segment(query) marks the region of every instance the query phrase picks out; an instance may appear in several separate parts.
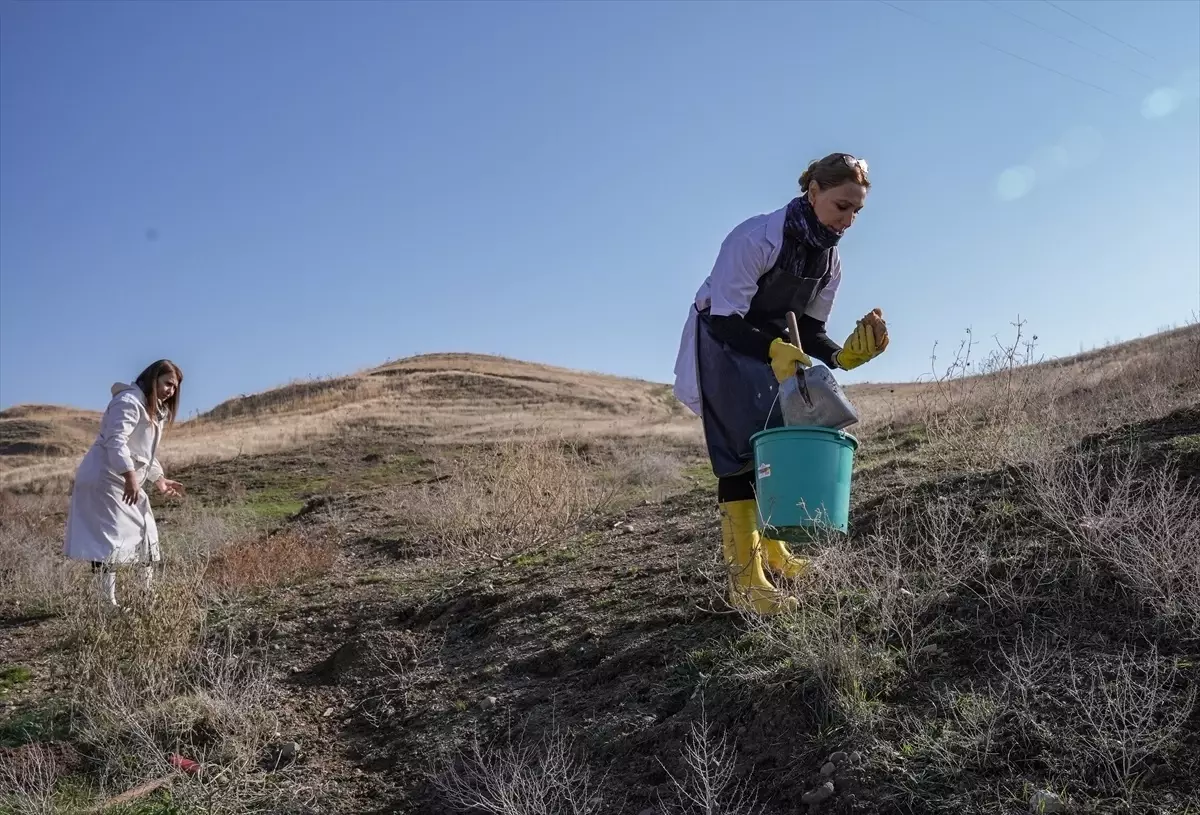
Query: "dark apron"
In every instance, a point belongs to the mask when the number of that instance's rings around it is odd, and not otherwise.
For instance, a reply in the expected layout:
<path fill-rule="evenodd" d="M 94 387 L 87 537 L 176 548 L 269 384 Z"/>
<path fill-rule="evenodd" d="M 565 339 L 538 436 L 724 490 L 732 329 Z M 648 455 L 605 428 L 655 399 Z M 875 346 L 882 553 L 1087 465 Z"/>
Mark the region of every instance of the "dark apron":
<path fill-rule="evenodd" d="M 701 403 L 701 415 L 706 444 L 714 475 L 725 478 L 753 471 L 754 458 L 750 437 L 763 430 L 783 425 L 782 411 L 777 399 L 778 383 L 769 363 L 736 351 L 712 333 L 709 309 L 697 314 L 697 366 Z M 770 335 L 788 339 L 786 313 L 792 310 L 799 318 L 829 281 L 833 263 L 822 252 L 799 260 L 797 248 L 786 246 L 775 266 L 761 278 L 745 320 Z"/>

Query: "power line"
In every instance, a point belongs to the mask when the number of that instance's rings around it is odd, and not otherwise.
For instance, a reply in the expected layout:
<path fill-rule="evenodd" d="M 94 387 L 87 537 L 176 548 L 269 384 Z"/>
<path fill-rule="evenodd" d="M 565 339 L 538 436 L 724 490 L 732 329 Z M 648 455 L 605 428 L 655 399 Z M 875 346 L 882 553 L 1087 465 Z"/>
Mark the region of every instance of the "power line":
<path fill-rule="evenodd" d="M 1156 58 L 1146 52 L 1110 33 L 1090 22 L 1069 11 L 1050 0 L 1042 0 L 1043 2 L 1062 13 L 1086 25 L 1096 31 L 1111 39 L 1156 62 L 1159 62 Z"/>
<path fill-rule="evenodd" d="M 971 38 L 975 43 L 1030 65 L 1114 97 L 1118 97 L 1113 91 L 1032 60 L 982 40 Z M 895 5 L 887 0 L 876 0 L 876 1 L 895 10 L 915 18 L 929 25 L 936 27 L 946 27 L 915 12 Z"/>
<path fill-rule="evenodd" d="M 1059 40 L 1072 45 L 1153 82 L 1159 82 L 1156 78 L 1129 66 L 1101 52 L 1073 40 L 1022 16 L 998 3 L 993 0 L 983 0 L 986 4 L 1027 24 Z"/>

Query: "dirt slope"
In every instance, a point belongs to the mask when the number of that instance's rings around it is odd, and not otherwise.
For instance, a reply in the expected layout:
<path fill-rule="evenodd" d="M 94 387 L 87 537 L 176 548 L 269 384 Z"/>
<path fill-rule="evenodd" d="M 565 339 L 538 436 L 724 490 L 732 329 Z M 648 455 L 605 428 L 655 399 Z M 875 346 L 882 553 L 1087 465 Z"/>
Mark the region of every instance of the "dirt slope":
<path fill-rule="evenodd" d="M 603 422 L 606 406 L 661 417 L 655 387 L 514 367 L 496 383 L 470 359 L 397 363 L 324 391 L 231 404 L 204 420 L 218 426 L 342 410 L 354 417 L 305 442 L 253 455 L 199 457 L 174 469 L 190 495 L 158 510 L 176 576 L 158 600 L 99 628 L 102 642 L 124 646 L 159 604 L 199 596 L 206 634 L 197 651 L 234 645 L 237 661 L 266 671 L 253 708 L 271 719 L 270 746 L 248 736 L 243 746 L 266 763 L 241 773 L 239 794 L 289 793 L 291 802 L 220 809 L 228 813 L 566 813 L 664 815 L 682 812 L 676 783 L 696 778 L 686 756 L 701 722 L 710 734 L 709 782 L 729 770 L 720 811 L 766 815 L 803 812 L 996 815 L 1026 812 L 1033 792 L 1061 794 L 1075 812 L 1193 815 L 1200 795 L 1200 392 L 1194 331 L 1130 354 L 1139 375 L 1133 382 L 1110 357 L 1093 357 L 1054 375 L 1005 370 L 972 383 L 862 389 L 873 405 L 856 464 L 850 534 L 817 546 L 813 573 L 790 587 L 802 604 L 795 617 L 767 622 L 740 617 L 724 607 L 714 495 L 694 443 L 676 444 L 669 433 L 633 439 Z M 7 663 L 33 673 L 17 696 L 0 697 L 0 748 L 27 752 L 42 743 L 83 753 L 63 783 L 85 789 L 107 767 L 132 786 L 147 746 L 221 762 L 222 729 L 240 716 L 234 692 L 119 693 L 122 714 L 107 740 L 119 742 L 128 721 L 148 722 L 119 761 L 104 765 L 87 733 L 25 726 L 80 690 L 80 660 L 97 658 L 75 611 L 81 586 L 69 583 L 48 612 L 0 602 L 0 643 Z M 507 448 L 455 427 L 469 428 L 457 388 L 484 388 L 499 405 L 518 405 L 537 389 L 563 417 L 587 414 L 606 430 L 551 464 L 559 442 Z M 25 557 L 31 579 L 48 573 L 62 509 L 43 505 L 11 529 L 0 524 L 5 568 Z M 455 777 L 460 792 L 525 780 L 555 804 L 538 808 L 454 807 Z M 142 815 L 207 812 L 218 786 L 180 776 Z M 592 498 L 585 477 L 620 494 L 594 511 L 564 518 L 547 510 Z M 646 451 L 678 471 L 661 501 L 646 491 Z M 250 514 L 263 536 L 229 537 L 228 517 Z M 243 589 L 227 591 L 212 563 L 243 570 Z M 490 414 L 518 434 L 534 429 L 518 410 Z M 290 559 L 310 558 L 319 566 L 270 579 Z M 736 783 L 757 796 L 758 808 L 734 805 Z M 199 697 L 203 715 L 162 720 L 162 710 L 192 711 Z M 280 768 L 278 741 L 300 746 Z M 555 733 L 570 736 L 570 750 L 554 750 Z M 1004 446 L 1029 435 L 1042 447 Z M 825 783 L 831 796 L 810 804 Z"/>
<path fill-rule="evenodd" d="M 1067 643 L 1075 669 L 1113 682 L 1123 674 L 1122 649 L 1154 647 L 1156 656 L 1182 666 L 1180 688 L 1200 682 L 1192 654 L 1198 641 L 1179 634 L 1112 573 L 1089 566 L 1070 551 L 1038 493 L 1047 487 L 1038 471 L 1022 467 L 955 473 L 875 467 L 856 476 L 850 551 L 868 549 L 873 538 L 893 536 L 914 557 L 931 533 L 918 520 L 953 501 L 960 536 L 931 551 L 947 559 L 945 574 L 917 566 L 905 579 L 954 577 L 910 621 L 916 641 L 892 632 L 879 641 L 908 665 L 899 673 L 857 672 L 870 726 L 847 716 L 847 687 L 822 678 L 798 643 L 749 625 L 720 602 L 718 521 L 708 486 L 597 518 L 551 546 L 500 561 L 439 552 L 435 541 L 412 527 L 407 508 L 372 485 L 368 477 L 381 443 L 377 439 L 339 458 L 339 482 L 281 521 L 284 529 L 337 527 L 341 541 L 336 567 L 326 578 L 270 592 L 224 611 L 251 650 L 270 660 L 280 733 L 302 746 L 294 770 L 321 784 L 310 813 L 447 813 L 447 794 L 430 779 L 476 739 L 497 759 L 513 741 L 533 751 L 525 757 L 538 766 L 541 740 L 570 733 L 573 755 L 594 774 L 593 812 L 639 815 L 677 797 L 673 779 L 687 778 L 684 750 L 699 721 L 731 739 L 733 773 L 753 783 L 763 815 L 805 812 L 804 796 L 827 779 L 819 771 L 833 752 L 861 755 L 833 772 L 835 794 L 819 811 L 842 813 L 1009 813 L 1022 810 L 1010 797 L 1025 788 L 1048 788 L 1066 766 L 1076 798 L 1091 785 L 1104 788 L 1094 756 L 1073 753 L 1090 735 L 1070 695 L 1068 676 L 1047 662 L 1028 687 L 1032 710 L 1010 697 L 988 695 L 1010 680 L 1006 656 L 1032 651 L 1048 660 Z M 1182 813 L 1200 797 L 1200 707 L 1190 707 L 1176 737 L 1148 750 L 1132 808 L 1095 794 L 1086 812 Z M 1082 440 L 1078 447 L 1091 462 L 1136 447 L 1143 477 L 1173 460 L 1182 486 L 1200 471 L 1200 411 L 1188 408 Z M 310 465 L 296 458 L 263 457 L 238 463 L 245 484 L 269 483 L 272 471 L 305 472 Z M 220 496 L 232 465 L 214 462 L 188 466 L 180 476 L 214 500 Z M 392 447 L 390 455 L 405 467 L 390 478 L 418 486 L 432 473 L 415 448 Z M 983 568 L 973 570 L 954 550 L 987 537 Z M 820 580 L 801 593 L 827 594 Z M 829 554 L 824 570 L 844 571 Z M 166 529 L 179 521 L 166 509 Z M 834 613 L 854 621 L 851 607 Z"/>

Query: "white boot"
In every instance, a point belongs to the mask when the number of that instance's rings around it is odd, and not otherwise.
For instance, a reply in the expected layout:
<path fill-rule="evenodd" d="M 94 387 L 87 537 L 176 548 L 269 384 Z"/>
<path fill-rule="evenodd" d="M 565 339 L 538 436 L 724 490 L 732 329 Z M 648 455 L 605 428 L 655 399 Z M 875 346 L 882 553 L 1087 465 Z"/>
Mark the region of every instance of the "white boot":
<path fill-rule="evenodd" d="M 100 572 L 99 577 L 100 598 L 102 603 L 116 608 L 117 604 L 115 592 L 116 582 L 116 572 L 105 569 Z"/>
<path fill-rule="evenodd" d="M 153 568 L 153 564 L 146 564 L 142 567 L 143 573 L 143 581 L 144 589 L 148 592 L 152 589 Z"/>

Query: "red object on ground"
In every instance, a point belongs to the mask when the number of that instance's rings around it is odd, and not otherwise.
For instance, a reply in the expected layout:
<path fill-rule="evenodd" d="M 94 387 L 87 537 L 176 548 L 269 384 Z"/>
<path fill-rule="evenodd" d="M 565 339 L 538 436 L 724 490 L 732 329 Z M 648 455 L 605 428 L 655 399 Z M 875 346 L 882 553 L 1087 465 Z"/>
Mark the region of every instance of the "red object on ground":
<path fill-rule="evenodd" d="M 172 753 L 168 759 L 170 764 L 180 770 L 189 774 L 194 775 L 199 773 L 201 769 L 201 765 L 191 759 Z"/>

